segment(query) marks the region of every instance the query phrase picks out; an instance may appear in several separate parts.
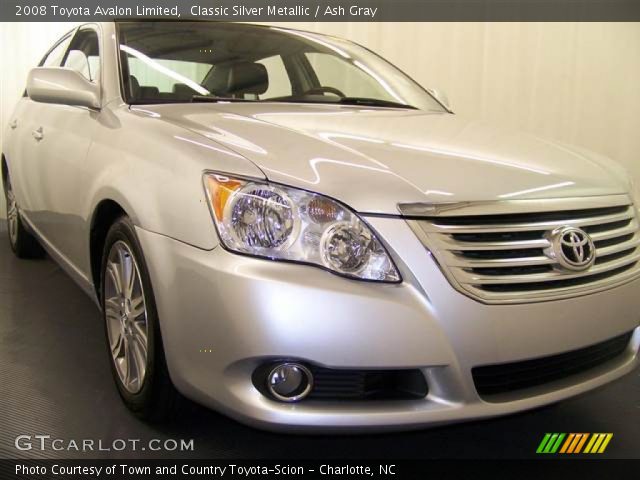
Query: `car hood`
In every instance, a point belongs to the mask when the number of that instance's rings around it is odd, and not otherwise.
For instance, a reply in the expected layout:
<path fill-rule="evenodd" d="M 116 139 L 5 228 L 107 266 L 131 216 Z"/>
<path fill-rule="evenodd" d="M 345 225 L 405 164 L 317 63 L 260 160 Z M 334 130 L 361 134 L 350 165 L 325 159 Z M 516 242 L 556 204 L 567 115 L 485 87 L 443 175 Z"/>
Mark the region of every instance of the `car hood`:
<path fill-rule="evenodd" d="M 437 203 L 578 197 L 627 193 L 630 187 L 623 168 L 603 157 L 581 149 L 516 131 L 500 129 L 450 114 L 407 110 L 324 105 L 271 103 L 229 103 L 223 104 L 174 104 L 149 107 L 159 118 L 202 135 L 234 151 L 254 163 L 269 180 L 321 193 L 343 201 L 359 212 L 398 214 L 398 203 Z"/>

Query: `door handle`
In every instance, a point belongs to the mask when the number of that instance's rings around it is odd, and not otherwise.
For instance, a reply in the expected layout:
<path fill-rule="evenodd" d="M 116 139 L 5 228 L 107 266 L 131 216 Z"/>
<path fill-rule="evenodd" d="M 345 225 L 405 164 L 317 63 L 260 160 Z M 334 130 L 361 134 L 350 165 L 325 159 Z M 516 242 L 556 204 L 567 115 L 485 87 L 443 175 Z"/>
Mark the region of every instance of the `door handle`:
<path fill-rule="evenodd" d="M 10 128 L 13 129 L 17 128 L 18 123 L 17 120 L 18 119 L 13 119 L 9 124 Z"/>
<path fill-rule="evenodd" d="M 44 138 L 44 134 L 43 129 L 44 128 L 40 127 L 39 128 L 33 131 L 32 134 L 34 138 L 38 141 L 42 140 Z"/>

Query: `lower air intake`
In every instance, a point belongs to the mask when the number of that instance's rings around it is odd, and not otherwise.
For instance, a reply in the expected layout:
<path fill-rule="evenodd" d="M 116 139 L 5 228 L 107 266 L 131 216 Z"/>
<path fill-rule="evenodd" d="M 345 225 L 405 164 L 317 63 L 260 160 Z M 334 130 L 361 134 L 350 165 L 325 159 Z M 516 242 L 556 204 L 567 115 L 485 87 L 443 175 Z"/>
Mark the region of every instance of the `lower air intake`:
<path fill-rule="evenodd" d="M 476 367 L 472 369 L 472 375 L 477 390 L 481 397 L 489 397 L 538 386 L 584 372 L 615 359 L 623 354 L 631 339 L 632 331 L 611 339 L 582 349 L 546 357 L 512 363 Z"/>
<path fill-rule="evenodd" d="M 385 370 L 381 371 L 361 370 L 342 370 L 311 367 L 314 377 L 314 387 L 308 399 L 339 400 L 407 400 L 424 398 L 428 393 L 428 387 L 424 376 L 420 370 Z"/>

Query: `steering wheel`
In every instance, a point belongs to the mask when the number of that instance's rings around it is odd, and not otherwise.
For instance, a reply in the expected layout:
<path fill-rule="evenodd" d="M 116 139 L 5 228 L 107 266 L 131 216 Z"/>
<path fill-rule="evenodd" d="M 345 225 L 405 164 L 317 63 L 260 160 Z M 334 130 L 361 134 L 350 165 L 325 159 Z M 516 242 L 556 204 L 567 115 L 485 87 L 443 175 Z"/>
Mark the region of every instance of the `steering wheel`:
<path fill-rule="evenodd" d="M 319 95 L 319 94 L 323 95 L 326 93 L 330 93 L 335 95 L 341 98 L 345 98 L 347 96 L 340 90 L 334 87 L 328 86 L 318 86 L 320 87 L 315 87 L 303 93 L 303 96 L 308 95 Z"/>

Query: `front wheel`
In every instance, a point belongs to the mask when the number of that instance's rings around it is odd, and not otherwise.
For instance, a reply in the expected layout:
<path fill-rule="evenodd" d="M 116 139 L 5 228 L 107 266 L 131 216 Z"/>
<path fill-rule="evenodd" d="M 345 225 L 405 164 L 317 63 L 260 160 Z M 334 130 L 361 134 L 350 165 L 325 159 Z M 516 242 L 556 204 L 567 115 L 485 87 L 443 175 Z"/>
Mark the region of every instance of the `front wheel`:
<path fill-rule="evenodd" d="M 44 250 L 33 235 L 25 229 L 19 210 L 17 200 L 13 191 L 10 176 L 7 174 L 4 187 L 7 210 L 7 223 L 10 245 L 12 250 L 17 257 L 25 259 L 36 258 L 42 258 L 45 254 Z"/>
<path fill-rule="evenodd" d="M 107 234 L 102 264 L 102 306 L 110 361 L 113 376 L 120 394 L 127 407 L 138 416 L 146 420 L 159 421 L 165 420 L 174 413 L 179 395 L 170 380 L 163 349 L 155 301 L 148 270 L 133 225 L 128 217 L 123 216 L 114 223 Z"/>

